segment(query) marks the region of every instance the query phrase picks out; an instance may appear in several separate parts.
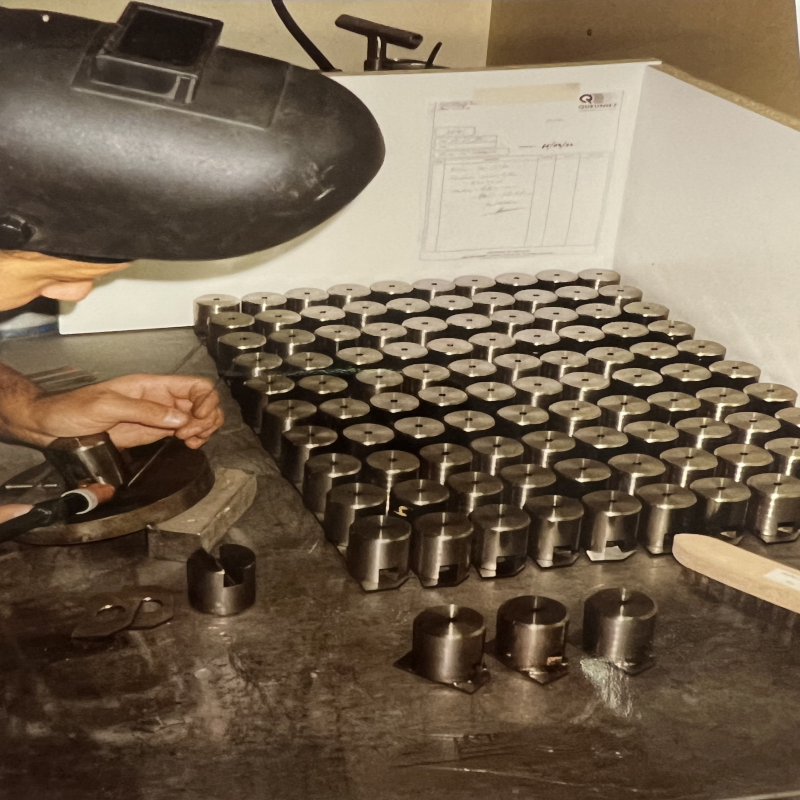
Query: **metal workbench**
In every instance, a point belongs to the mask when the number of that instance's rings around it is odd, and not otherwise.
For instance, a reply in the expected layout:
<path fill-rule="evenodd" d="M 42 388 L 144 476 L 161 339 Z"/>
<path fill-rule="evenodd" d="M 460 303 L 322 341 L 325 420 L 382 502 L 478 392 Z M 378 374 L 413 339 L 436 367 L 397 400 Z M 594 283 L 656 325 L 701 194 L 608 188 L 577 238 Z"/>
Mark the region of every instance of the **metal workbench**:
<path fill-rule="evenodd" d="M 220 620 L 196 613 L 186 604 L 183 564 L 148 560 L 142 533 L 100 543 L 60 548 L 22 547 L 0 557 L 1 637 L 0 798 L 159 800 L 196 799 L 351 800 L 527 798 L 565 800 L 800 798 L 800 650 L 794 617 L 689 577 L 672 558 L 638 553 L 628 562 L 593 564 L 583 558 L 571 568 L 546 571 L 530 566 L 515 578 L 483 582 L 474 574 L 463 585 L 447 590 L 422 590 L 414 579 L 397 591 L 367 595 L 346 574 L 338 553 L 324 543 L 320 528 L 249 431 L 223 387 L 228 422 L 206 447 L 213 464 L 257 472 L 260 488 L 256 503 L 228 536 L 258 553 L 258 604 L 241 616 Z M 424 607 L 450 602 L 471 606 L 485 615 L 491 637 L 499 603 L 519 594 L 545 594 L 566 603 L 573 621 L 569 636 L 572 674 L 544 688 L 486 658 L 493 681 L 473 696 L 420 680 L 391 666 L 410 646 L 411 621 Z M 2 345 L 0 358 L 25 372 L 69 364 L 96 371 L 101 379 L 139 371 L 214 375 L 213 366 L 188 329 L 23 340 Z M 659 603 L 654 669 L 632 678 L 580 653 L 581 602 L 598 587 L 623 584 L 647 592 Z M 121 633 L 107 642 L 70 640 L 85 595 L 134 583 L 161 584 L 176 591 L 175 619 L 158 629 Z M 0 447 L 0 480 L 37 459 L 31 450 Z M 796 565 L 799 543 L 769 547 L 768 555 Z M 760 553 L 768 550 L 750 538 L 744 545 Z"/>

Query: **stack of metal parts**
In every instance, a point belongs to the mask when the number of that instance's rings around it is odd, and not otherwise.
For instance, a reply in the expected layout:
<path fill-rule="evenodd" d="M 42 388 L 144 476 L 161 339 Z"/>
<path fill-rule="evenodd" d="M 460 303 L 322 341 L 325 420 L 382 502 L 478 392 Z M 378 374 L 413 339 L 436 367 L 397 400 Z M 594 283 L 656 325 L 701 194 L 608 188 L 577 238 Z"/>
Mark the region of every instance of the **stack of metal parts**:
<path fill-rule="evenodd" d="M 641 546 L 653 554 L 669 553 L 675 534 L 694 531 L 736 542 L 748 531 L 768 543 L 792 541 L 800 535 L 800 411 L 795 390 L 762 380 L 758 366 L 728 359 L 723 345 L 696 337 L 691 324 L 670 319 L 667 307 L 643 300 L 640 289 L 622 284 L 616 271 L 550 272 L 401 281 L 255 293 L 241 298 L 211 294 L 195 300 L 195 326 L 264 446 L 322 523 L 327 540 L 341 552 L 351 575 L 367 590 L 396 588 L 413 573 L 425 587 L 455 585 L 467 578 L 471 564 L 482 579 L 517 575 L 530 558 L 543 568 L 571 565 L 582 551 L 594 562 L 628 559 Z"/>

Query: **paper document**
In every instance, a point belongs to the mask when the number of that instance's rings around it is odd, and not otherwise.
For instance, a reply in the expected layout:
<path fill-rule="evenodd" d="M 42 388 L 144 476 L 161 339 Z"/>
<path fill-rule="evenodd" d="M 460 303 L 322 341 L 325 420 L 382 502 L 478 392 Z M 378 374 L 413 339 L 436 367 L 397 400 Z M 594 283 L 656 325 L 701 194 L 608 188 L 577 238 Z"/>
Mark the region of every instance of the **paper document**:
<path fill-rule="evenodd" d="M 448 101 L 435 104 L 422 259 L 449 259 L 544 253 L 593 253 L 597 245 L 613 161 L 623 92 L 592 94 L 576 90 L 571 99 L 543 102 L 502 102 Z"/>

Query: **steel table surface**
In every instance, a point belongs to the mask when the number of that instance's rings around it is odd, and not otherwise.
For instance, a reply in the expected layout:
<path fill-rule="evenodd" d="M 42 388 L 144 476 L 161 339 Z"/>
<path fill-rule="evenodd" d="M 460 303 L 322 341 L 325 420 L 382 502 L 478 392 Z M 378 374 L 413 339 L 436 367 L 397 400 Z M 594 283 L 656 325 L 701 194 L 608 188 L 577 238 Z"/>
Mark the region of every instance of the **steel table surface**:
<path fill-rule="evenodd" d="M 546 571 L 530 565 L 516 578 L 483 582 L 474 574 L 463 585 L 447 590 L 422 590 L 414 579 L 396 591 L 366 595 L 346 574 L 340 556 L 324 542 L 319 526 L 243 422 L 223 386 L 227 423 L 206 447 L 212 464 L 256 471 L 261 489 L 254 505 L 227 538 L 252 547 L 258 554 L 258 604 L 239 617 L 219 619 L 198 614 L 187 605 L 182 564 L 148 559 L 143 534 L 81 546 L 12 549 L 0 559 L 0 686 L 0 797 L 147 799 L 241 798 L 361 800 L 515 798 L 624 800 L 631 798 L 730 800 L 800 797 L 798 644 L 794 617 L 692 577 L 670 557 L 650 557 L 642 551 L 625 563 L 593 564 L 583 558 L 571 568 Z M 469 605 L 485 615 L 491 639 L 496 609 L 504 600 L 520 594 L 542 594 L 562 600 L 570 610 L 570 676 L 544 688 L 486 658 L 493 680 L 473 696 L 429 683 L 392 667 L 409 648 L 412 619 L 423 608 L 448 602 Z M 0 359 L 27 372 L 68 364 L 97 371 L 101 378 L 142 371 L 215 375 L 212 364 L 188 329 L 21 340 L 3 344 Z M 653 670 L 630 678 L 580 652 L 581 602 L 598 587 L 621 584 L 648 592 L 660 605 Z M 175 619 L 158 629 L 122 633 L 95 644 L 69 638 L 87 594 L 136 583 L 165 585 L 177 594 Z M 33 450 L 1 446 L 0 478 L 6 478 L 39 457 Z M 800 544 L 764 547 L 751 538 L 744 546 L 796 565 Z"/>

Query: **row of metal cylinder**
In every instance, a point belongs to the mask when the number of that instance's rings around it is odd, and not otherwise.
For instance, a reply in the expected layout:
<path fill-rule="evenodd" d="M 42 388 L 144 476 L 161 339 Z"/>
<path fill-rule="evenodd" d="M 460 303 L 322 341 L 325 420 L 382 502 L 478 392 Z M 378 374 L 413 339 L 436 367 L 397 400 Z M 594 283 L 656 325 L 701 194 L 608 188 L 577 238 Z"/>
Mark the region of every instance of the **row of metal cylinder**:
<path fill-rule="evenodd" d="M 489 677 L 484 655 L 487 651 L 504 665 L 541 684 L 548 684 L 566 675 L 570 669 L 566 651 L 569 616 L 565 606 L 552 598 L 528 595 L 511 598 L 499 607 L 496 617 L 496 639 L 487 648 L 485 619 L 477 610 L 453 604 L 428 608 L 416 616 L 413 623 L 411 651 L 397 662 L 397 666 L 431 681 L 472 693 L 486 683 Z M 586 654 L 599 658 L 629 674 L 637 674 L 653 665 L 652 647 L 657 611 L 656 603 L 644 593 L 626 588 L 607 588 L 596 592 L 585 601 L 583 612 L 582 646 Z"/>

